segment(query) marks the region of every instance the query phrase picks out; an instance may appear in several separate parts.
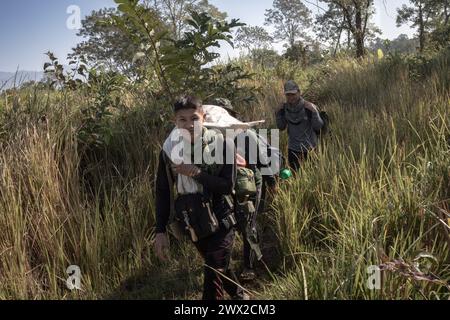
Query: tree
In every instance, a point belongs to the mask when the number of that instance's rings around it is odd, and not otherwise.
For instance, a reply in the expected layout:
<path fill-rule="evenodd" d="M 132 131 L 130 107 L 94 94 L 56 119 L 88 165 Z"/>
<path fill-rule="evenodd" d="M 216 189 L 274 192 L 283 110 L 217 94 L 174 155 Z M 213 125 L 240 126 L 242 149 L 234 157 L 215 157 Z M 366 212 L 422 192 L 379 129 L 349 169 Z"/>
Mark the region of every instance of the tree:
<path fill-rule="evenodd" d="M 328 9 L 326 13 L 324 13 L 329 15 L 324 19 L 330 21 L 338 20 L 331 25 L 339 31 L 339 38 L 342 30 L 346 30 L 352 37 L 356 48 L 356 56 L 361 57 L 365 55 L 365 42 L 370 32 L 370 23 L 369 25 L 370 18 L 375 12 L 373 0 L 322 0 L 320 1 L 328 5 Z M 340 38 L 336 40 L 340 41 Z"/>
<path fill-rule="evenodd" d="M 323 40 L 330 43 L 334 47 L 333 51 L 335 55 L 340 45 L 343 32 L 347 30 L 344 16 L 339 8 L 336 4 L 330 3 L 328 6 L 328 10 L 324 10 L 323 14 L 317 16 L 316 19 L 314 29 L 319 39 Z"/>
<path fill-rule="evenodd" d="M 450 0 L 430 0 L 430 6 L 434 7 L 435 14 L 431 22 L 431 26 L 432 30 L 430 34 L 430 40 L 431 44 L 438 48 L 448 46 L 450 43 Z"/>
<path fill-rule="evenodd" d="M 243 48 L 247 50 L 249 55 L 253 51 L 259 49 L 268 49 L 273 41 L 273 38 L 269 34 L 263 27 L 257 26 L 242 26 L 237 32 L 235 38 L 236 48 Z"/>
<path fill-rule="evenodd" d="M 137 4 L 135 0 L 115 0 L 119 5 L 119 9 L 123 15 L 116 23 L 142 50 L 136 53 L 136 59 L 147 61 L 146 68 L 147 91 L 154 92 L 153 96 L 158 99 L 163 98 L 170 101 L 180 93 L 194 92 L 201 97 L 205 98 L 225 92 L 233 93 L 235 101 L 239 98 L 246 99 L 246 91 L 242 89 L 239 82 L 244 79 L 248 79 L 250 75 L 240 68 L 229 65 L 222 67 L 212 65 L 221 55 L 210 49 L 220 47 L 220 42 L 224 41 L 233 46 L 232 37 L 233 30 L 244 25 L 237 19 L 233 19 L 229 22 L 218 21 L 205 13 L 189 12 L 191 18 L 186 21 L 188 26 L 179 40 L 170 38 L 174 35 L 165 31 L 157 17 L 149 11 L 144 11 Z"/>
<path fill-rule="evenodd" d="M 162 19 L 162 20 L 166 21 L 173 35 L 174 39 L 180 39 L 187 26 L 187 20 L 191 17 L 189 12 L 208 13 L 208 15 L 217 20 L 222 22 L 227 18 L 227 14 L 225 12 L 221 12 L 218 8 L 210 4 L 208 0 L 146 0 L 144 5 L 157 11 Z"/>
<path fill-rule="evenodd" d="M 423 52 L 429 39 L 430 38 L 436 42 L 443 41 L 444 43 L 448 41 L 448 34 L 445 35 L 449 29 L 450 8 L 450 4 L 449 0 L 410 0 L 410 6 L 404 5 L 397 10 L 397 25 L 408 24 L 417 29 L 419 41 L 419 48 L 420 52 Z"/>
<path fill-rule="evenodd" d="M 297 41 L 305 39 L 306 33 L 312 22 L 311 17 L 311 11 L 303 4 L 301 0 L 274 0 L 273 5 L 273 9 L 267 9 L 265 13 L 265 25 L 270 25 L 274 26 L 275 30 L 273 37 L 281 41 L 287 41 L 289 47 L 293 47 Z"/>
<path fill-rule="evenodd" d="M 130 37 L 113 23 L 114 18 L 121 16 L 117 9 L 110 8 L 91 12 L 82 22 L 82 27 L 76 35 L 85 39 L 72 49 L 73 53 L 69 54 L 69 58 L 74 58 L 80 56 L 85 56 L 92 64 L 105 66 L 107 69 L 120 71 L 130 76 L 134 73 L 131 62 L 135 53 L 139 48 L 133 42 Z"/>
<path fill-rule="evenodd" d="M 251 52 L 250 57 L 254 64 L 257 65 L 261 66 L 264 68 L 274 68 L 280 59 L 279 55 L 276 50 L 271 49 L 261 48 L 259 49 L 253 49 Z"/>
<path fill-rule="evenodd" d="M 392 40 L 377 38 L 372 41 L 369 45 L 369 50 L 374 51 L 380 49 L 384 52 L 412 53 L 415 51 L 418 43 L 418 40 L 415 38 L 411 39 L 405 34 L 400 34 L 398 37 Z"/>
<path fill-rule="evenodd" d="M 430 9 L 434 10 L 435 16 L 434 14 L 434 19 L 433 24 L 445 25 L 447 26 L 450 22 L 450 0 L 428 0 L 427 4 Z"/>
<path fill-rule="evenodd" d="M 420 52 L 424 51 L 426 40 L 426 33 L 430 26 L 429 24 L 430 20 L 430 12 L 426 9 L 426 0 L 409 0 L 412 6 L 408 6 L 405 4 L 400 8 L 397 9 L 397 26 L 401 26 L 403 24 L 411 23 L 411 26 L 418 29 L 419 47 Z"/>
<path fill-rule="evenodd" d="M 121 11 L 114 8 L 107 8 L 92 12 L 82 22 L 82 26 L 77 35 L 83 38 L 83 41 L 77 45 L 69 56 L 69 58 L 75 58 L 81 56 L 85 56 L 92 64 L 104 66 L 106 69 L 118 71 L 125 74 L 131 78 L 139 77 L 140 71 L 144 66 L 145 60 L 134 61 L 135 53 L 143 50 L 137 43 L 143 43 L 137 39 L 131 39 L 141 33 L 135 28 L 135 24 L 124 21 L 130 28 L 130 33 L 126 32 L 115 23 L 125 16 Z M 190 16 L 189 10 L 192 9 L 196 12 L 208 12 L 216 19 L 221 21 L 226 18 L 226 13 L 221 12 L 215 7 L 209 4 L 207 0 L 153 0 L 139 1 L 135 0 L 136 4 L 136 8 L 140 11 L 142 16 L 152 16 L 152 20 L 157 20 L 158 24 L 157 31 L 166 30 L 171 34 L 169 38 L 177 40 L 181 38 L 181 34 L 187 29 Z"/>
<path fill-rule="evenodd" d="M 242 27 L 244 24 L 240 23 L 238 19 L 232 19 L 231 22 L 221 22 L 217 21 L 205 13 L 199 14 L 191 11 L 192 18 L 188 20 L 189 27 L 180 40 L 174 41 L 172 44 L 162 47 L 160 51 L 163 68 L 166 75 L 177 88 L 180 88 L 180 92 L 191 91 L 201 93 L 206 96 L 208 91 L 212 89 L 208 80 L 215 77 L 215 70 L 207 66 L 220 57 L 219 53 L 211 51 L 211 48 L 220 48 L 220 41 L 224 41 L 233 46 L 232 38 L 232 32 L 234 28 Z M 225 71 L 221 76 L 226 77 Z"/>
<path fill-rule="evenodd" d="M 320 44 L 316 41 L 311 40 L 313 39 L 308 39 L 308 41 L 298 42 L 293 45 L 287 49 L 283 56 L 289 60 L 302 63 L 300 64 L 304 67 L 311 63 L 316 63 L 322 59 L 322 52 Z"/>

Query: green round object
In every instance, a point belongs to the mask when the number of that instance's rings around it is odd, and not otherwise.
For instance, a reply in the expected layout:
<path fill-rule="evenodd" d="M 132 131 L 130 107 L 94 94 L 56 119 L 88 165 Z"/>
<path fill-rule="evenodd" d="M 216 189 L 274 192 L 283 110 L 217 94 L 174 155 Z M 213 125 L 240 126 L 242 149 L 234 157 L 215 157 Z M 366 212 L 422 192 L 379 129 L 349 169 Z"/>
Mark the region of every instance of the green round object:
<path fill-rule="evenodd" d="M 288 178 L 292 177 L 292 173 L 290 169 L 286 168 L 282 170 L 281 170 L 280 174 L 280 178 L 284 180 L 288 179 Z"/>

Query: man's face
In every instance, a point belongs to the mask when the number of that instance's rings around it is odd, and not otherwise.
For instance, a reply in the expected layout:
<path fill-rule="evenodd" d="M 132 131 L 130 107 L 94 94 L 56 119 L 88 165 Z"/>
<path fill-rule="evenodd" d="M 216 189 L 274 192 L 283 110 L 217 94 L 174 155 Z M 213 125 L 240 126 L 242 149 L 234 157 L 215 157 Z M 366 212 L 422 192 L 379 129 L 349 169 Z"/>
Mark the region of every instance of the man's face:
<path fill-rule="evenodd" d="M 285 94 L 287 103 L 293 105 L 297 103 L 301 96 L 300 92 L 295 92 L 297 93 L 289 93 Z"/>
<path fill-rule="evenodd" d="M 183 109 L 176 112 L 175 117 L 175 124 L 178 129 L 184 129 L 188 131 L 192 142 L 196 140 L 198 136 L 200 136 L 202 132 L 202 129 L 204 121 L 204 114 L 201 108 L 195 109 Z"/>

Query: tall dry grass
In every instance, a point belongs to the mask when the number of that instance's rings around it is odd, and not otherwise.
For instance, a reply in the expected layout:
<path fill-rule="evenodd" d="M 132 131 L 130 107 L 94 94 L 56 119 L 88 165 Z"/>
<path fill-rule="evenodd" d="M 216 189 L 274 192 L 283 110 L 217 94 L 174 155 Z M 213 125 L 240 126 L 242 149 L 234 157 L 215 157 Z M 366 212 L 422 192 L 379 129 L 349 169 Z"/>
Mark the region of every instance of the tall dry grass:
<path fill-rule="evenodd" d="M 256 290 L 259 298 L 306 299 L 405 298 L 448 298 L 449 258 L 448 210 L 450 193 L 449 118 L 449 54 L 445 53 L 427 65 L 427 73 L 420 79 L 411 78 L 411 69 L 400 60 L 366 61 L 342 60 L 329 62 L 328 66 L 290 72 L 304 87 L 308 97 L 331 115 L 332 136 L 323 138 L 320 147 L 296 178 L 282 183 L 264 220 L 274 227 L 284 259 L 278 269 L 262 280 Z M 170 126 L 158 127 L 161 107 L 139 97 L 130 98 L 125 109 L 113 116 L 108 124 L 109 142 L 103 148 L 87 148 L 76 139 L 83 117 L 79 108 L 92 102 L 83 92 L 47 92 L 31 89 L 1 95 L 0 216 L 0 298 L 38 299 L 135 298 L 198 298 L 201 279 L 200 259 L 190 245 L 172 243 L 170 263 L 157 262 L 152 249 L 154 216 L 153 187 L 155 168 L 160 145 Z M 252 106 L 238 106 L 245 119 L 266 119 L 269 127 L 274 127 L 274 110 L 283 100 L 281 90 L 284 77 L 265 70 L 253 70 L 258 74 L 254 81 L 264 89 Z M 392 271 L 384 271 L 382 290 L 368 290 L 367 285 L 367 266 L 385 264 Z M 66 268 L 70 265 L 79 265 L 82 273 L 82 291 L 69 291 L 66 286 Z M 435 276 L 435 280 L 418 280 L 426 274 Z M 286 133 L 281 138 L 282 149 L 286 150 Z M 416 264 L 424 275 L 417 273 Z M 433 256 L 427 259 L 422 252 Z"/>

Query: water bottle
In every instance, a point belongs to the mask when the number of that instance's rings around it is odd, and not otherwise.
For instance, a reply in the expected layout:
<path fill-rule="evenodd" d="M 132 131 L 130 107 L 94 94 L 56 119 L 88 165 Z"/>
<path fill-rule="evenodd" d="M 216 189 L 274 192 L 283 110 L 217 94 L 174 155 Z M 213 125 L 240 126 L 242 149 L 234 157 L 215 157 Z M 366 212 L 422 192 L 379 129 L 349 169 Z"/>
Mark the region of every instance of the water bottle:
<path fill-rule="evenodd" d="M 292 178 L 292 173 L 290 169 L 289 168 L 285 168 L 280 171 L 280 178 L 284 180 L 286 180 L 290 178 L 291 176 Z"/>

